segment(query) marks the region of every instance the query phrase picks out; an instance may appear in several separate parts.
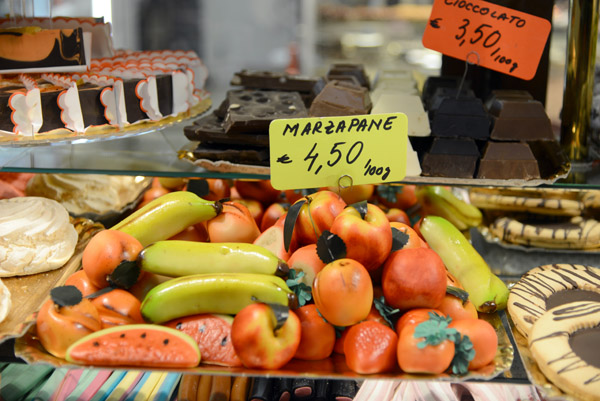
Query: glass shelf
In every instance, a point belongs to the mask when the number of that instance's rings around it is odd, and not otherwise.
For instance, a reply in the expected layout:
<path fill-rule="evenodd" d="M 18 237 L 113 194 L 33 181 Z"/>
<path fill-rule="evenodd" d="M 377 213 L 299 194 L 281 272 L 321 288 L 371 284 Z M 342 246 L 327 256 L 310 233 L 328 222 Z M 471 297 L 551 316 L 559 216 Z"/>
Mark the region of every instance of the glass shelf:
<path fill-rule="evenodd" d="M 183 127 L 192 123 L 188 120 L 159 130 L 142 135 L 85 143 L 70 143 L 47 146 L 20 147 L 0 146 L 0 171 L 13 172 L 102 174 L 157 176 L 267 179 L 268 175 L 231 172 L 213 172 L 195 165 L 190 161 L 178 159 L 178 151 L 190 143 L 183 133 Z M 600 163 L 596 162 L 578 166 L 573 166 L 569 177 L 550 186 L 575 189 L 600 188 Z M 406 182 L 416 183 L 449 185 L 448 179 L 440 179 L 439 183 L 431 176 L 420 182 L 418 178 Z M 465 185 L 464 180 L 454 183 L 454 185 Z M 472 185 L 478 185 L 475 181 Z"/>

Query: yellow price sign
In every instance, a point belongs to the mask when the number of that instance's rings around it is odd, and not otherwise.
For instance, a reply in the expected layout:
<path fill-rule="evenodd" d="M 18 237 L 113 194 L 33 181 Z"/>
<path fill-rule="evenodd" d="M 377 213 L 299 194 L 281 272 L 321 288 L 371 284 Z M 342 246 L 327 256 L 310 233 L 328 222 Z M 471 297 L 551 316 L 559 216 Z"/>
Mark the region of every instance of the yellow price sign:
<path fill-rule="evenodd" d="M 402 113 L 330 117 L 322 117 L 295 119 L 280 119 L 272 121 L 269 128 L 270 146 L 270 164 L 271 184 L 278 190 L 311 188 L 341 185 L 354 185 L 400 181 L 405 177 L 407 148 L 407 116 Z M 349 180 L 339 181 L 345 176 Z"/>

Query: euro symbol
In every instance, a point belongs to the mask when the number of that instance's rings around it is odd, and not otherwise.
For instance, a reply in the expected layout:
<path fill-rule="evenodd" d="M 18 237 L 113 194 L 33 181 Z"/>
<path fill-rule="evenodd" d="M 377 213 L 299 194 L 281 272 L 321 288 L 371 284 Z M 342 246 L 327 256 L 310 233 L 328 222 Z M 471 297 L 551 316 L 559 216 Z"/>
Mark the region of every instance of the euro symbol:
<path fill-rule="evenodd" d="M 441 18 L 436 18 L 429 21 L 431 27 L 437 29 L 441 28 L 440 27 L 439 23 L 441 20 Z"/>

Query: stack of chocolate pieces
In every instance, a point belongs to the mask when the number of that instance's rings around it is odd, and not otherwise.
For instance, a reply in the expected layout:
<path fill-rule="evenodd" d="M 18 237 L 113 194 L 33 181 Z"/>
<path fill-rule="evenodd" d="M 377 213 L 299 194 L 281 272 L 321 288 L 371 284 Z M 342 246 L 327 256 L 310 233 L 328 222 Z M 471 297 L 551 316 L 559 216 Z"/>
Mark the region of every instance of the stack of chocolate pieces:
<path fill-rule="evenodd" d="M 462 178 L 474 178 L 480 154 L 479 149 L 480 144 L 487 141 L 489 137 L 490 120 L 481 100 L 475 97 L 468 86 L 458 89 L 459 83 L 458 79 L 453 77 L 436 77 L 428 79 L 423 91 L 423 101 L 428 108 L 433 139 L 428 149 L 423 156 L 421 165 L 422 169 L 422 175 L 427 176 Z"/>
<path fill-rule="evenodd" d="M 184 128 L 184 133 L 189 140 L 201 142 L 193 152 L 195 158 L 213 161 L 227 161 L 232 163 L 269 166 L 269 124 L 276 119 L 285 119 L 323 116 L 335 116 L 368 114 L 372 108 L 368 90 L 369 82 L 362 66 L 355 64 L 340 64 L 333 66 L 327 75 L 327 79 L 294 75 L 267 71 L 257 71 L 243 70 L 234 74 L 231 84 L 242 86 L 242 89 L 234 89 L 227 92 L 226 99 L 210 114 L 195 121 L 193 125 Z"/>
<path fill-rule="evenodd" d="M 275 119 L 282 118 L 300 118 L 307 117 L 306 108 L 299 92 L 252 89 L 229 90 L 223 104 L 212 113 L 194 122 L 193 126 L 184 127 L 184 133 L 187 138 L 193 141 L 201 141 L 193 153 L 196 159 L 205 159 L 213 161 L 226 161 L 234 163 L 256 165 L 269 165 L 269 142 L 268 131 L 270 122 Z"/>
<path fill-rule="evenodd" d="M 530 179 L 538 179 L 552 173 L 554 163 L 547 163 L 548 154 L 561 155 L 559 144 L 555 140 L 550 121 L 541 102 L 534 100 L 528 92 L 515 90 L 499 90 L 493 92 L 486 102 L 486 108 L 492 117 L 493 127 L 480 164 L 477 178 L 492 179 L 509 179 L 513 178 Z"/>

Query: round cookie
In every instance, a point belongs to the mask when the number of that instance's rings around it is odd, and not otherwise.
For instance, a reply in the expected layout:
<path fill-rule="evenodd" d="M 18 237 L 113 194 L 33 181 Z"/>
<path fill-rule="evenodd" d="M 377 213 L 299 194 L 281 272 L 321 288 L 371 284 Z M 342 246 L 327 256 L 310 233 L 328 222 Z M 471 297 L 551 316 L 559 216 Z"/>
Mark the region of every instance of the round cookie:
<path fill-rule="evenodd" d="M 600 268 L 581 265 L 563 264 L 554 264 L 536 267 L 524 275 L 510 290 L 507 308 L 516 327 L 523 336 L 529 337 L 532 325 L 551 307 L 577 301 L 592 300 L 600 303 Z"/>
<path fill-rule="evenodd" d="M 597 349 L 600 342 L 600 302 L 574 302 L 550 309 L 544 313 L 539 318 L 533 325 L 529 341 L 529 348 L 540 369 L 549 380 L 562 390 L 575 396 L 582 401 L 600 400 L 600 354 Z"/>

